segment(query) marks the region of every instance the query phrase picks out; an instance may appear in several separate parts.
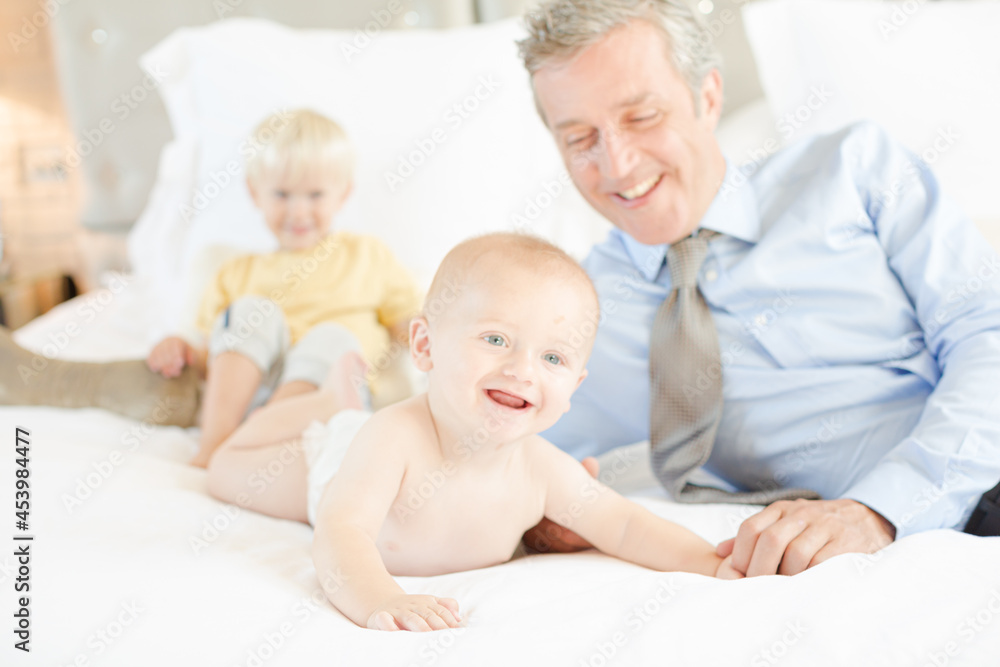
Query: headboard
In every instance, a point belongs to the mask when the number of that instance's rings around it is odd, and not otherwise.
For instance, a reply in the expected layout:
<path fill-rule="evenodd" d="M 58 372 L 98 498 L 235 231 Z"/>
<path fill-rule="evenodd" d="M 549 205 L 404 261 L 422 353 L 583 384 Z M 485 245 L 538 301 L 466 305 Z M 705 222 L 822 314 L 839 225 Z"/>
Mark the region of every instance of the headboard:
<path fill-rule="evenodd" d="M 90 229 L 119 229 L 130 226 L 140 214 L 154 182 L 159 152 L 172 136 L 165 109 L 151 83 L 145 80 L 137 61 L 142 54 L 178 27 L 200 25 L 237 15 L 271 19 L 294 27 L 351 29 L 364 26 L 378 12 L 388 13 L 391 28 L 407 27 L 407 21 L 419 27 L 442 27 L 466 24 L 476 20 L 473 0 L 359 0 L 327 2 L 300 0 L 175 0 L 159 3 L 138 3 L 127 0 L 91 0 L 64 4 L 54 13 L 51 27 L 62 94 L 77 143 L 70 152 L 71 168 L 80 168 L 86 194 L 80 222 Z"/>
<path fill-rule="evenodd" d="M 145 79 L 137 63 L 140 56 L 175 29 L 240 16 L 267 18 L 295 27 L 359 29 L 377 17 L 391 28 L 441 28 L 520 15 L 532 0 L 359 0 L 327 2 L 300 0 L 177 0 L 159 3 L 138 3 L 127 0 L 92 0 L 61 4 L 51 23 L 61 90 L 77 144 L 69 151 L 70 167 L 79 169 L 86 194 L 80 221 L 88 229 L 120 232 L 130 227 L 142 211 L 154 182 L 160 151 L 172 136 L 166 112 L 153 83 Z M 717 41 L 726 61 L 727 113 L 762 94 L 744 31 L 727 29 Z M 729 10 L 740 21 L 738 7 L 747 0 L 720 0 L 714 4 L 714 15 Z"/>

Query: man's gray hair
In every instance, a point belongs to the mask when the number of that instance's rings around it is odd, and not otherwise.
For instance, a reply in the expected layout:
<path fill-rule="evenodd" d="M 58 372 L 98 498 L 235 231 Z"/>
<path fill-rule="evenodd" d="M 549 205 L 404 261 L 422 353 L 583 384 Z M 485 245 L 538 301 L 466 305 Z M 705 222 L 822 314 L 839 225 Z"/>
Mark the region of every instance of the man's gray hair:
<path fill-rule="evenodd" d="M 676 71 L 684 78 L 696 102 L 705 76 L 714 68 L 721 68 L 721 57 L 714 43 L 714 38 L 701 16 L 692 10 L 685 0 L 551 0 L 526 14 L 524 21 L 528 31 L 528 37 L 518 42 L 519 52 L 530 75 L 534 74 L 549 62 L 568 58 L 580 50 L 597 42 L 613 30 L 635 20 L 645 21 L 662 30 Z"/>

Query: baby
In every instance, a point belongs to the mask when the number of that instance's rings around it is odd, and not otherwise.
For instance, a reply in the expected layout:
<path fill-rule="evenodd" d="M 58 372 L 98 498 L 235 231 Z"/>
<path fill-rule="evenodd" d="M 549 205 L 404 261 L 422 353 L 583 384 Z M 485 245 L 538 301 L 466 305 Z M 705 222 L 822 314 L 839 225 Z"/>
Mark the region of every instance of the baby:
<path fill-rule="evenodd" d="M 587 275 L 569 256 L 543 240 L 516 234 L 493 234 L 461 243 L 445 257 L 431 286 L 422 314 L 410 322 L 410 355 L 418 368 L 427 373 L 428 391 L 372 414 L 354 410 L 341 411 L 324 427 L 306 427 L 315 419 L 328 420 L 351 388 L 335 377 L 312 395 L 294 398 L 260 409 L 223 444 L 209 467 L 209 486 L 213 495 L 279 517 L 309 521 L 314 527 L 313 559 L 324 590 L 333 604 L 358 625 L 374 629 L 423 631 L 459 626 L 459 604 L 451 598 L 407 594 L 390 575 L 423 576 L 480 568 L 509 561 L 525 531 L 546 517 L 578 533 L 602 552 L 655 569 L 686 571 L 734 578 L 739 576 L 706 540 L 626 499 L 589 476 L 578 462 L 537 435 L 569 409 L 571 396 L 583 379 L 597 324 L 598 300 Z M 253 483 L 254 475 L 279 458 L 284 468 L 265 485 Z"/>
<path fill-rule="evenodd" d="M 405 340 L 407 323 L 420 307 L 419 290 L 386 246 L 373 237 L 331 230 L 332 222 L 352 191 L 354 155 L 344 132 L 334 121 L 307 109 L 269 116 L 253 132 L 260 148 L 247 161 L 247 184 L 252 198 L 281 249 L 275 252 L 240 257 L 225 264 L 203 295 L 198 319 L 201 341 L 171 336 L 156 345 L 147 358 L 148 367 L 166 377 L 178 376 L 186 365 L 194 365 L 207 379 L 202 408 L 200 450 L 191 463 L 205 467 L 217 446 L 239 426 L 263 383 L 271 403 L 316 390 L 332 367 L 365 383 L 365 360 L 375 360 L 392 340 Z M 367 392 L 357 402 L 344 407 L 366 406 Z"/>

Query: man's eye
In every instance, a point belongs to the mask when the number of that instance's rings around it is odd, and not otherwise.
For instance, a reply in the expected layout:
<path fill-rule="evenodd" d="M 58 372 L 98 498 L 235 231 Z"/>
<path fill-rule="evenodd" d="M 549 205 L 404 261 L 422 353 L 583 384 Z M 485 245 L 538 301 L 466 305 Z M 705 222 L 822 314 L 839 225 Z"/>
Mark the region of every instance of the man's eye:
<path fill-rule="evenodd" d="M 544 355 L 544 359 L 548 362 L 554 365 L 558 365 L 562 363 L 562 359 L 556 354 L 551 353 Z"/>
<path fill-rule="evenodd" d="M 498 335 L 490 335 L 483 338 L 490 344 L 497 346 L 504 346 L 505 342 L 503 337 Z"/>
<path fill-rule="evenodd" d="M 659 119 L 661 114 L 661 110 L 655 109 L 649 109 L 640 111 L 629 117 L 629 121 L 632 123 L 637 123 L 641 124 Z"/>
<path fill-rule="evenodd" d="M 585 134 L 574 134 L 566 137 L 566 145 L 572 147 L 578 147 L 584 145 L 593 135 L 593 133 L 587 133 Z"/>

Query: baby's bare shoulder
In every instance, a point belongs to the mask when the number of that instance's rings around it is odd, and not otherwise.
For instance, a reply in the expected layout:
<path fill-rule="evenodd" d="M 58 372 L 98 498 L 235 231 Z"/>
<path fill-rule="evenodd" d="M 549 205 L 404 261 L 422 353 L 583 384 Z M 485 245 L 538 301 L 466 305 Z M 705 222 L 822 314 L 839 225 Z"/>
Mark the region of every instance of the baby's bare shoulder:
<path fill-rule="evenodd" d="M 525 439 L 523 450 L 527 461 L 540 480 L 549 480 L 553 475 L 564 474 L 568 471 L 573 470 L 580 465 L 573 457 L 540 436 L 535 435 Z"/>
<path fill-rule="evenodd" d="M 421 395 L 385 407 L 375 412 L 366 426 L 382 441 L 394 446 L 403 446 L 412 451 L 433 437 L 434 427 L 429 414 L 425 397 Z"/>
<path fill-rule="evenodd" d="M 392 404 L 375 411 L 372 416 L 371 420 L 390 424 L 397 423 L 409 427 L 427 419 L 426 400 L 424 395 L 418 395 Z"/>
<path fill-rule="evenodd" d="M 539 435 L 533 435 L 525 439 L 524 444 L 524 449 L 527 455 L 533 459 L 557 464 L 561 462 L 576 462 L 573 457 L 560 449 L 550 442 Z"/>

